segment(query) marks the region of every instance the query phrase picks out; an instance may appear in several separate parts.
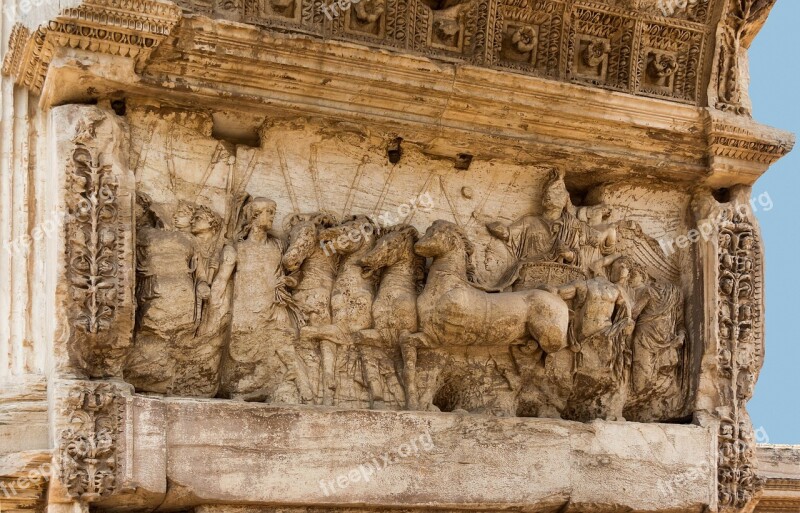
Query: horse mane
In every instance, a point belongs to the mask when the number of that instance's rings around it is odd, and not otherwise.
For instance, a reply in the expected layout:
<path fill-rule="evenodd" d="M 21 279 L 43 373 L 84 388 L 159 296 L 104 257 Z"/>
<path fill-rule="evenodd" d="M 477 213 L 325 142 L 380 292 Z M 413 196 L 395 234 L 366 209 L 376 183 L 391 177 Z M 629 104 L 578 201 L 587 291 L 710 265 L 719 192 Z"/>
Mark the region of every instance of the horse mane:
<path fill-rule="evenodd" d="M 417 283 L 417 293 L 421 293 L 424 286 L 426 275 L 426 261 L 424 258 L 417 255 L 412 251 L 413 266 L 414 274 L 414 278 Z M 384 228 L 383 236 L 393 233 L 408 234 L 414 242 L 418 241 L 420 237 L 419 231 L 412 225 L 403 223 Z"/>
<path fill-rule="evenodd" d="M 473 261 L 473 257 L 475 253 L 475 246 L 469 239 L 463 229 L 453 223 L 447 222 L 447 224 L 460 239 L 464 247 L 465 253 L 466 272 L 467 280 L 471 283 L 479 284 L 477 277 L 477 269 Z"/>

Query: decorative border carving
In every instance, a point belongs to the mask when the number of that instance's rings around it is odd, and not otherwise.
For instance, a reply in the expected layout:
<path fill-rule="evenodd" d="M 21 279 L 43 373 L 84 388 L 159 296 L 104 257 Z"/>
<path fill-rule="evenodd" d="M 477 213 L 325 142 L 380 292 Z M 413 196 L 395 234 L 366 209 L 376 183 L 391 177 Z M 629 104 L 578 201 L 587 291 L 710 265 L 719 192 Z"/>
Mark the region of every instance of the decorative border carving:
<path fill-rule="evenodd" d="M 722 120 L 710 118 L 708 124 L 708 138 L 710 155 L 760 163 L 770 165 L 779 160 L 793 149 L 794 141 L 790 139 L 784 141 L 776 140 L 766 142 L 763 134 L 757 135 L 746 127 Z"/>
<path fill-rule="evenodd" d="M 63 391 L 61 412 L 66 423 L 58 438 L 57 466 L 59 479 L 69 497 L 86 502 L 93 502 L 116 493 L 119 487 L 118 478 L 122 464 L 123 419 L 125 402 L 120 390 L 115 384 L 103 382 L 76 382 Z"/>
<path fill-rule="evenodd" d="M 70 163 L 71 173 L 69 178 L 72 195 L 70 213 L 73 223 L 69 226 L 68 255 L 68 271 L 73 300 L 78 301 L 79 313 L 73 320 L 74 326 L 89 335 L 95 335 L 109 329 L 115 317 L 120 295 L 118 289 L 121 285 L 116 273 L 124 259 L 118 233 L 122 228 L 118 220 L 118 183 L 111 166 L 102 162 L 101 156 L 97 149 L 77 141 Z"/>
<path fill-rule="evenodd" d="M 722 208 L 718 240 L 718 288 L 717 329 L 719 345 L 717 355 L 722 406 L 719 410 L 720 421 L 718 469 L 719 507 L 722 512 L 743 510 L 759 497 L 766 481 L 757 474 L 757 465 L 755 436 L 746 406 L 753 393 L 754 386 L 763 363 L 764 353 L 763 326 L 763 265 L 760 236 L 752 219 L 753 215 L 747 202 L 736 201 Z"/>
<path fill-rule="evenodd" d="M 741 52 L 748 47 L 750 42 L 777 0 L 727 0 L 717 35 L 718 43 L 718 50 L 716 67 L 717 97 L 715 107 L 720 110 L 747 116 L 751 115 L 750 109 L 746 104 L 747 92 L 742 90 L 741 69 Z"/>
<path fill-rule="evenodd" d="M 62 129 L 73 136 L 60 144 L 64 178 L 63 204 L 67 214 L 64 245 L 65 265 L 63 282 L 59 285 L 68 299 L 64 301 L 62 318 L 69 335 L 67 346 L 70 356 L 70 371 L 93 378 L 122 377 L 122 367 L 131 344 L 134 319 L 133 277 L 134 269 L 132 232 L 134 176 L 122 163 L 126 157 L 125 128 L 114 115 L 96 107 L 66 106 Z"/>
<path fill-rule="evenodd" d="M 90 0 L 78 7 L 67 9 L 57 18 L 20 41 L 21 28 L 3 72 L 17 77 L 17 82 L 37 92 L 41 90 L 55 47 L 79 48 L 132 58 L 140 72 L 152 53 L 173 30 L 183 12 L 250 24 L 279 32 L 293 32 L 307 36 L 352 41 L 378 48 L 398 49 L 436 58 L 516 71 L 561 81 L 571 81 L 618 91 L 699 105 L 705 101 L 704 79 L 714 32 L 708 24 L 710 14 L 722 0 L 699 0 L 667 17 L 649 4 L 634 8 L 627 2 L 571 0 L 454 0 L 438 4 L 432 0 L 364 0 L 342 10 L 334 0 L 179 0 L 177 5 L 151 0 Z M 668 67 L 669 77 L 661 69 L 652 80 L 647 72 L 654 56 L 674 58 L 674 68 Z"/>
<path fill-rule="evenodd" d="M 644 23 L 642 27 L 637 68 L 636 90 L 639 94 L 662 98 L 668 98 L 688 103 L 696 103 L 703 88 L 701 71 L 704 67 L 706 34 L 702 31 L 694 30 L 690 28 L 656 23 Z"/>

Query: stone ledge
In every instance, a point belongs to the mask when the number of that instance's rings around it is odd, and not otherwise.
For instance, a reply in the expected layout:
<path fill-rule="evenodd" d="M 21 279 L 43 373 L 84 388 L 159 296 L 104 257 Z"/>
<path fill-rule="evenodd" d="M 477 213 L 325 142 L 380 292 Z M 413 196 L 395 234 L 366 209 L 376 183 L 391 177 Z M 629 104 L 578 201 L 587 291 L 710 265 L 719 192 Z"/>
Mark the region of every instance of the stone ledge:
<path fill-rule="evenodd" d="M 274 406 L 216 400 L 167 399 L 127 396 L 124 418 L 125 453 L 120 488 L 123 492 L 95 504 L 109 511 L 148 507 L 172 510 L 207 504 L 229 504 L 296 507 L 349 508 L 369 504 L 371 508 L 436 508 L 536 511 L 545 510 L 582 511 L 698 512 L 716 504 L 715 472 L 716 437 L 712 430 L 694 426 L 599 422 L 584 424 L 557 420 L 495 417 L 441 413 L 393 412 Z M 386 455 L 393 462 L 382 468 Z"/>
<path fill-rule="evenodd" d="M 766 481 L 765 489 L 756 509 L 756 513 L 779 513 L 800 511 L 800 446 L 780 445 L 760 445 L 758 448 L 759 472 Z"/>

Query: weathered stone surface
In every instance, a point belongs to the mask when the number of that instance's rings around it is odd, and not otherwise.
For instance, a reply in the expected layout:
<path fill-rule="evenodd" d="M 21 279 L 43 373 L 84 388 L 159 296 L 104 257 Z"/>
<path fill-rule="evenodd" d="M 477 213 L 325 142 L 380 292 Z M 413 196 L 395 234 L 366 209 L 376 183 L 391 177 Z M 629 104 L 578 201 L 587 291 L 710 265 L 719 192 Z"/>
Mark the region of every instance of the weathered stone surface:
<path fill-rule="evenodd" d="M 4 454 L 0 454 L 0 508 L 7 512 L 32 512 L 41 511 L 46 503 L 45 496 L 52 469 L 50 451 L 31 450 Z"/>
<path fill-rule="evenodd" d="M 453 414 L 320 410 L 304 407 L 282 407 L 214 401 L 129 398 L 126 407 L 127 466 L 148 469 L 148 479 L 120 480 L 123 488 L 138 486 L 137 494 L 166 492 L 163 502 L 142 502 L 168 509 L 211 503 L 244 503 L 343 507 L 354 504 L 369 504 L 373 507 L 423 508 L 431 504 L 473 509 L 543 508 L 557 508 L 568 504 L 578 512 L 591 508 L 630 508 L 640 511 L 699 511 L 716 500 L 713 484 L 715 445 L 713 432 L 699 427 L 596 422 L 585 424 L 553 420 L 509 419 Z M 120 510 L 131 504 L 123 495 L 101 501 L 99 505 Z M 214 472 L 197 472 L 212 467 Z M 662 491 L 653 494 L 654 485 Z"/>
<path fill-rule="evenodd" d="M 40 375 L 47 379 L 49 406 L 43 407 L 44 380 L 3 392 L 0 433 L 18 462 L 23 448 L 48 449 L 55 459 L 47 497 L 51 512 L 174 510 L 344 511 L 409 510 L 750 512 L 766 493 L 768 508 L 792 504 L 791 456 L 765 455 L 781 476 L 761 472 L 747 407 L 764 358 L 763 252 L 750 185 L 794 145 L 793 136 L 749 120 L 747 49 L 775 0 L 705 0 L 674 5 L 654 0 L 403 1 L 363 0 L 328 20 L 333 4 L 307 0 L 163 1 L 74 0 L 25 16 L 4 8 L 0 36 L 4 43 L 0 110 L 0 238 L 13 250 L 0 256 L 0 348 L 0 377 Z M 381 455 L 414 452 L 381 469 Z M 51 214 L 58 218 L 52 230 L 41 229 Z"/>
<path fill-rule="evenodd" d="M 22 451 L 47 450 L 49 446 L 48 439 L 48 410 L 46 390 L 46 381 L 42 378 L 31 378 L 4 382 L 0 386 L 0 454 Z"/>
<path fill-rule="evenodd" d="M 800 496 L 800 450 L 797 446 L 777 445 L 760 445 L 758 449 L 759 469 L 760 476 L 766 480 L 764 494 L 757 506 L 756 511 L 760 513 L 774 513 L 796 511 Z"/>

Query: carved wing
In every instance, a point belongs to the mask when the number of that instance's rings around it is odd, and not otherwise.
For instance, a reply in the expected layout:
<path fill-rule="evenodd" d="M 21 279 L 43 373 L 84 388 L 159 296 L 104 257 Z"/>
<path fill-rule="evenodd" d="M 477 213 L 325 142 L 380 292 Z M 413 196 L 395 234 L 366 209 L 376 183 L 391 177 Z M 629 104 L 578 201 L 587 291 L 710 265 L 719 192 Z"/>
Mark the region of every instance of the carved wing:
<path fill-rule="evenodd" d="M 616 248 L 618 253 L 627 255 L 645 268 L 649 275 L 657 280 L 674 283 L 680 280 L 680 270 L 674 260 L 668 257 L 655 239 L 644 233 L 640 225 L 634 221 L 620 223 L 617 228 L 618 238 Z"/>

